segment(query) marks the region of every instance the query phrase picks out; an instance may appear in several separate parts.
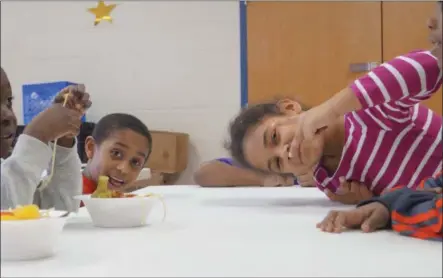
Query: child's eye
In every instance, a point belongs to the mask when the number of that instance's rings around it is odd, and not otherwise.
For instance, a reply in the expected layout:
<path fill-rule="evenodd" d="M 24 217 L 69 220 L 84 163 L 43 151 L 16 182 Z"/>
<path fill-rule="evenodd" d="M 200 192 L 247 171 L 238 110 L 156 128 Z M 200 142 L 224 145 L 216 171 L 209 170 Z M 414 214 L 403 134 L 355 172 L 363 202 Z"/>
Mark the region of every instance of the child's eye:
<path fill-rule="evenodd" d="M 123 156 L 122 152 L 118 150 L 114 150 L 116 149 L 112 150 L 111 149 L 111 154 L 112 158 L 114 158 L 121 159 Z"/>
<path fill-rule="evenodd" d="M 143 166 L 143 163 L 138 159 L 133 159 L 131 162 L 131 163 L 133 166 L 134 167 L 139 168 Z"/>
<path fill-rule="evenodd" d="M 276 130 L 273 130 L 271 134 L 271 141 L 275 146 L 278 142 L 277 141 L 278 137 L 277 139 L 277 134 Z"/>
<path fill-rule="evenodd" d="M 7 106 L 10 110 L 12 107 L 12 103 L 14 98 L 12 97 L 8 97 L 7 102 Z"/>

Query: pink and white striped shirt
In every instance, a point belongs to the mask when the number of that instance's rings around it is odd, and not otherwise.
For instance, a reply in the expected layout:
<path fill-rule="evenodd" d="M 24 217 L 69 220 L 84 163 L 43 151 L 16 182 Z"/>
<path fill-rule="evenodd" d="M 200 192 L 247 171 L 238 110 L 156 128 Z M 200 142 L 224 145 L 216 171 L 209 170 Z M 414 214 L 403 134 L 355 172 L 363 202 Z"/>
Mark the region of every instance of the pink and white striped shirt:
<path fill-rule="evenodd" d="M 359 181 L 369 187 L 374 194 L 379 195 L 384 189 L 399 185 L 415 188 L 423 178 L 433 176 L 442 170 L 442 117 L 418 103 L 429 98 L 441 87 L 442 75 L 435 57 L 431 55 L 429 51 L 420 51 L 401 56 L 381 65 L 356 81 L 350 86 L 362 105 L 363 109 L 345 115 L 345 136 L 346 140 L 339 165 L 336 171 L 331 175 L 320 163 L 314 174 L 317 185 L 322 191 L 327 188 L 334 193 L 339 186 L 339 177 Z"/>

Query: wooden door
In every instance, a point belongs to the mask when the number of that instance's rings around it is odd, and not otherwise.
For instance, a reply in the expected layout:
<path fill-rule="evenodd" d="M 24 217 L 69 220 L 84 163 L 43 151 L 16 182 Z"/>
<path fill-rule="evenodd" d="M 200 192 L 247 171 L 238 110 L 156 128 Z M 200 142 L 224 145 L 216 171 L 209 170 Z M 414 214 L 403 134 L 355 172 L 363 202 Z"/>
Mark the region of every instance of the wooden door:
<path fill-rule="evenodd" d="M 381 47 L 381 2 L 247 2 L 248 75 L 248 102 L 253 103 L 273 99 L 279 96 L 296 96 L 304 105 L 311 106 L 319 104 L 346 86 L 361 74 L 351 73 L 349 69 L 351 63 L 366 62 L 381 62 L 382 58 Z"/>
<path fill-rule="evenodd" d="M 435 13 L 436 2 L 383 2 L 382 6 L 383 24 L 383 58 L 385 61 L 413 50 L 420 49 L 430 49 L 431 46 L 427 39 L 429 35 L 426 23 L 428 18 Z M 442 87 L 440 91 L 423 103 L 426 105 L 441 115 L 442 115 Z"/>

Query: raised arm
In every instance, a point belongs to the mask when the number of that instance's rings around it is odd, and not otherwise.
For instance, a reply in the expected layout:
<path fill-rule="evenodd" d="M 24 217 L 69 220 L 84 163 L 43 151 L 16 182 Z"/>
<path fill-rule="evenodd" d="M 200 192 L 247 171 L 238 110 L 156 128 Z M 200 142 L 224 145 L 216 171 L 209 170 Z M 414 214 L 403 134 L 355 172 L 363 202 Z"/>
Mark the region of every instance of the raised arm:
<path fill-rule="evenodd" d="M 382 120 L 389 119 L 402 120 L 410 117 L 410 108 L 420 102 L 431 97 L 441 86 L 442 76 L 437 60 L 429 51 L 422 51 L 418 52 L 413 52 L 396 58 L 381 65 L 362 77 L 356 80 L 348 87 L 344 89 L 329 100 L 338 114 L 343 115 L 350 112 L 370 108 L 371 113 L 377 118 Z"/>

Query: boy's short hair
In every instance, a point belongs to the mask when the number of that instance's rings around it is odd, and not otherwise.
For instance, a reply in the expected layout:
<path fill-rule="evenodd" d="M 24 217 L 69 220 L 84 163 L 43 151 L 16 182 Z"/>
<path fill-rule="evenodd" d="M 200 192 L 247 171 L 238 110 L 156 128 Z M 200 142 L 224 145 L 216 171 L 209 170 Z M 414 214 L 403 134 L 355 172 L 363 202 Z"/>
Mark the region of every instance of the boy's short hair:
<path fill-rule="evenodd" d="M 99 120 L 96 124 L 92 133 L 92 137 L 93 137 L 97 145 L 99 145 L 108 138 L 113 132 L 124 129 L 129 129 L 143 136 L 147 139 L 148 143 L 148 158 L 152 151 L 152 137 L 150 132 L 145 124 L 140 120 L 136 117 L 132 115 L 123 113 L 113 113 L 105 116 Z"/>

